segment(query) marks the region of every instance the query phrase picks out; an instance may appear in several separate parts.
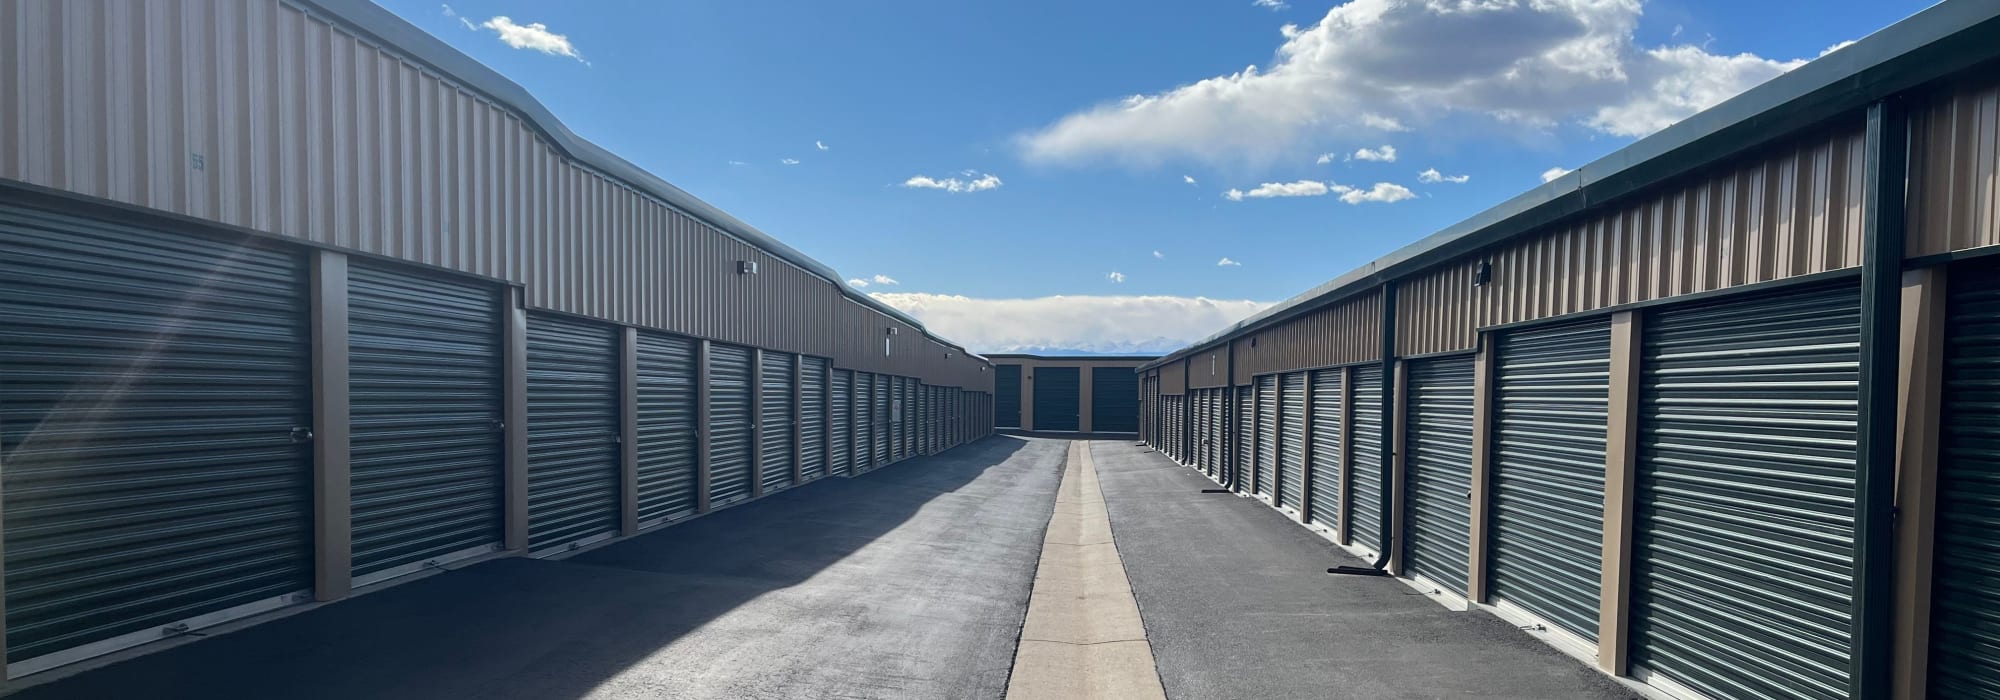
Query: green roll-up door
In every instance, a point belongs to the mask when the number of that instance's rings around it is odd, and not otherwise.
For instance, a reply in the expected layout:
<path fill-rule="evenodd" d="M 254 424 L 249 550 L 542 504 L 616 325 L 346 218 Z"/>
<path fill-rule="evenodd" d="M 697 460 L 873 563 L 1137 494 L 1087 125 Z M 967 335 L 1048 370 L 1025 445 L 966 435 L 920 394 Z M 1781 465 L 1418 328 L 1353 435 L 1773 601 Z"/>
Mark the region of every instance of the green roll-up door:
<path fill-rule="evenodd" d="M 877 463 L 874 448 L 875 405 L 876 395 L 874 374 L 865 372 L 855 372 L 855 403 L 856 409 L 854 433 L 854 456 L 851 468 L 856 474 L 872 470 Z"/>
<path fill-rule="evenodd" d="M 803 372 L 800 378 L 801 392 L 799 411 L 802 479 L 808 481 L 825 476 L 827 472 L 828 361 L 822 358 L 803 357 Z"/>
<path fill-rule="evenodd" d="M 1930 651 L 1929 694 L 1937 698 L 2000 698 L 2000 270 L 1988 260 L 1951 269 L 1945 348 L 1943 408 L 1936 507 Z"/>
<path fill-rule="evenodd" d="M 909 399 L 907 380 L 899 376 L 891 376 L 889 383 L 891 402 L 889 433 L 888 437 L 891 461 L 900 461 L 908 457 L 908 446 L 907 427 L 914 414 L 914 407 Z"/>
<path fill-rule="evenodd" d="M 1472 464 L 1474 364 L 1471 355 L 1409 362 L 1407 390 L 1405 464 L 1406 535 L 1403 544 L 1405 570 L 1464 596 L 1469 578 L 1470 500 Z"/>
<path fill-rule="evenodd" d="M 1355 442 L 1350 448 L 1352 485 L 1347 496 L 1350 542 L 1372 551 L 1380 546 L 1382 504 L 1380 494 L 1382 475 L 1381 447 L 1384 433 L 1382 422 L 1383 374 L 1381 364 L 1371 364 L 1352 368 L 1353 386 L 1350 399 L 1354 404 L 1350 409 L 1351 439 Z"/>
<path fill-rule="evenodd" d="M 658 333 L 639 332 L 636 339 L 637 401 L 637 516 L 643 527 L 695 515 L 698 506 L 697 451 L 698 389 L 697 346 L 694 340 Z"/>
<path fill-rule="evenodd" d="M 495 550 L 502 538 L 503 506 L 501 291 L 493 286 L 355 259 L 349 267 L 350 471 L 353 575 L 365 582 L 369 576 L 443 557 Z"/>
<path fill-rule="evenodd" d="M 1276 493 L 1278 462 L 1278 439 L 1277 418 L 1280 408 L 1276 374 L 1256 377 L 1257 392 L 1256 433 L 1257 445 L 1256 476 L 1256 495 L 1273 498 Z"/>
<path fill-rule="evenodd" d="M 1210 464 L 1209 475 L 1218 479 L 1225 477 L 1226 459 L 1229 442 L 1228 435 L 1225 429 L 1224 389 L 1207 389 L 1207 415 L 1206 436 Z"/>
<path fill-rule="evenodd" d="M 15 674 L 55 665 L 32 660 L 87 643 L 127 646 L 161 638 L 163 627 L 199 615 L 275 605 L 313 585 L 307 279 L 300 255 L 246 238 L 216 239 L 168 235 L 51 212 L 0 206 L 0 450 L 3 454 L 7 654 Z"/>
<path fill-rule="evenodd" d="M 1282 375 L 1280 382 L 1281 410 L 1279 433 L 1279 503 L 1300 513 L 1304 513 L 1305 459 L 1305 436 L 1306 376 L 1303 372 Z"/>
<path fill-rule="evenodd" d="M 832 474 L 838 476 L 850 475 L 853 462 L 853 441 L 852 430 L 854 423 L 853 371 L 837 369 L 832 371 L 830 390 L 831 432 L 829 437 L 830 451 L 829 463 Z"/>
<path fill-rule="evenodd" d="M 1098 367 L 1092 372 L 1092 402 L 1091 411 L 1093 432 L 1110 433 L 1136 433 L 1138 429 L 1138 411 L 1137 374 L 1128 368 Z"/>
<path fill-rule="evenodd" d="M 1844 698 L 1848 688 L 1860 323 L 1858 286 L 1846 284 L 1672 306 L 1644 318 L 1640 429 L 1635 498 L 1631 658 L 1634 665 L 1714 697 Z"/>
<path fill-rule="evenodd" d="M 942 423 L 941 416 L 940 387 L 925 385 L 921 387 L 924 409 L 921 453 L 929 455 L 937 453 L 940 449 L 939 433 Z"/>
<path fill-rule="evenodd" d="M 1212 478 L 1216 474 L 1220 441 L 1216 432 L 1216 408 L 1219 404 L 1214 389 L 1198 390 L 1198 429 L 1195 441 L 1198 447 L 1199 463 L 1203 472 Z"/>
<path fill-rule="evenodd" d="M 878 468 L 891 462 L 890 444 L 889 440 L 892 415 L 892 398 L 890 394 L 890 379 L 887 375 L 875 374 L 873 387 L 875 406 L 871 434 L 873 463 L 870 468 Z"/>
<path fill-rule="evenodd" d="M 618 330 L 612 326 L 550 314 L 528 314 L 527 392 L 529 459 L 529 517 L 530 547 L 538 550 L 569 545 L 619 531 L 621 496 Z"/>
<path fill-rule="evenodd" d="M 1041 367 L 1034 370 L 1031 381 L 1034 385 L 1033 413 L 1034 429 L 1038 431 L 1075 431 L 1079 429 L 1080 374 L 1078 367 Z"/>
<path fill-rule="evenodd" d="M 1004 428 L 1023 428 L 1021 421 L 1022 365 L 995 365 L 995 396 L 996 426 Z"/>
<path fill-rule="evenodd" d="M 1495 413 L 1489 575 L 1493 597 L 1516 605 L 1583 638 L 1595 641 L 1598 631 L 1601 567 L 1605 445 L 1608 408 L 1610 323 L 1607 317 L 1594 320 L 1511 331 L 1499 335 L 1495 376 Z"/>
<path fill-rule="evenodd" d="M 794 401 L 795 355 L 767 350 L 762 353 L 761 393 L 759 401 L 761 409 L 759 414 L 761 462 L 760 481 L 765 494 L 788 488 L 793 485 L 794 450 L 794 431 L 797 425 L 797 415 Z"/>
<path fill-rule="evenodd" d="M 1343 413 L 1341 380 L 1344 369 L 1314 371 L 1310 379 L 1313 385 L 1313 415 L 1308 431 L 1312 446 L 1311 489 L 1308 510 L 1310 520 L 1328 527 L 1336 527 L 1341 503 L 1341 417 Z"/>
<path fill-rule="evenodd" d="M 754 436 L 754 412 L 752 378 L 753 352 L 748 348 L 712 343 L 710 354 L 709 400 L 710 404 L 710 500 L 712 509 L 748 499 L 752 493 Z"/>
<path fill-rule="evenodd" d="M 1239 493 L 1252 493 L 1256 457 L 1254 389 L 1250 384 L 1236 387 L 1236 399 L 1234 420 L 1236 428 L 1236 469 L 1241 472 L 1235 486 Z"/>

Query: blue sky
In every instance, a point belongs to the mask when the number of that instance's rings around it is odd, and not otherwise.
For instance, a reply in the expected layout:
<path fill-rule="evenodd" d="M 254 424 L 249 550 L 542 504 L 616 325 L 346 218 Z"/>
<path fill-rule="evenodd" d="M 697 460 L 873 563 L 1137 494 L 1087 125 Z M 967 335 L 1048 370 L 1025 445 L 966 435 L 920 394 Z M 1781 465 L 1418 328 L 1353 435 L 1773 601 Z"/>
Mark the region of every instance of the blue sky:
<path fill-rule="evenodd" d="M 596 2 L 379 0 L 386 7 L 526 87 L 573 130 L 826 263 L 915 314 L 940 333 L 984 351 L 1048 348 L 1111 351 L 1169 350 L 1537 185 L 1549 169 L 1574 168 L 1695 111 L 1920 10 L 1926 3 L 1901 1 L 1527 0 L 1073 2 L 754 2 L 702 0 Z"/>

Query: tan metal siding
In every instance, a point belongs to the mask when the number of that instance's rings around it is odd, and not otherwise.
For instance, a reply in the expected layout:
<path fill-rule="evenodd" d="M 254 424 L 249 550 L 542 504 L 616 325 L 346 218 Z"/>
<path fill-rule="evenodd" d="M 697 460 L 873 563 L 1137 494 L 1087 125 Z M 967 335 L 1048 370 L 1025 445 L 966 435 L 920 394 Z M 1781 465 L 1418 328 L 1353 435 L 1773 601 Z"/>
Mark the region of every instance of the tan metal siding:
<path fill-rule="evenodd" d="M 1968 81 L 1942 88 L 1913 109 L 1911 180 L 1907 253 L 1912 256 L 1946 253 L 2000 244 L 2000 79 L 1989 73 Z"/>
<path fill-rule="evenodd" d="M 1161 379 L 1161 395 L 1181 395 L 1186 393 L 1187 385 L 1185 370 L 1187 360 L 1180 360 L 1163 366 L 1159 368 Z"/>
<path fill-rule="evenodd" d="M 386 256 L 524 285 L 531 306 L 734 343 L 833 357 L 839 366 L 917 375 L 899 356 L 886 363 L 837 336 L 903 325 L 844 296 L 838 286 L 559 153 L 514 111 L 321 18 L 275 0 L 189 0 L 170 2 L 19 0 L 0 7 L 0 177 L 362 253 Z M 931 364 L 921 376 L 931 383 L 957 384 L 978 373 L 978 363 L 960 354 L 957 362 Z M 755 261 L 760 274 L 737 275 L 738 260 Z M 923 337 L 905 326 L 897 343 Z"/>
<path fill-rule="evenodd" d="M 1255 347 L 1246 339 L 1237 341 L 1237 384 L 1249 383 L 1250 377 L 1259 374 L 1374 360 L 1379 359 L 1381 342 L 1380 294 L 1370 292 L 1254 333 Z"/>
<path fill-rule="evenodd" d="M 1856 121 L 1806 135 L 1786 146 L 1756 154 L 1707 178 L 1691 181 L 1544 233 L 1509 242 L 1480 257 L 1468 258 L 1400 281 L 1398 290 L 1397 349 L 1399 356 L 1474 349 L 1478 328 L 1531 320 L 1860 266 L 1864 128 Z M 1491 283 L 1475 288 L 1473 272 L 1481 259 L 1491 261 Z"/>
<path fill-rule="evenodd" d="M 1225 387 L 1230 383 L 1229 356 L 1226 347 L 1216 347 L 1187 358 L 1189 369 L 1187 383 L 1189 389 L 1200 389 Z"/>

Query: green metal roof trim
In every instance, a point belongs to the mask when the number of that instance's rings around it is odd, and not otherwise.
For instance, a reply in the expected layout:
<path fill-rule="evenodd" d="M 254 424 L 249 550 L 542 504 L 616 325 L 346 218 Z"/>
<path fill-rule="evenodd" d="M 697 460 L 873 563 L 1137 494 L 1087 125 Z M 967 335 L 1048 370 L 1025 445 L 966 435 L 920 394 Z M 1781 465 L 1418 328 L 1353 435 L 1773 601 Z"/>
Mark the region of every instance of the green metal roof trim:
<path fill-rule="evenodd" d="M 1151 370 L 1227 340 L 1234 339 L 1517 236 L 1531 233 L 1764 144 L 2000 56 L 2000 4 L 1989 0 L 1946 0 L 1835 52 L 1819 58 L 1545 184 L 1258 313 L 1141 368 Z"/>
<path fill-rule="evenodd" d="M 513 110 L 566 156 L 596 169 L 662 201 L 830 282 L 845 296 L 920 330 L 924 335 L 982 361 L 986 359 L 932 333 L 916 318 L 848 287 L 837 271 L 607 150 L 575 134 L 521 86 L 370 0 L 287 0 L 311 14 L 334 20 L 385 44 Z"/>

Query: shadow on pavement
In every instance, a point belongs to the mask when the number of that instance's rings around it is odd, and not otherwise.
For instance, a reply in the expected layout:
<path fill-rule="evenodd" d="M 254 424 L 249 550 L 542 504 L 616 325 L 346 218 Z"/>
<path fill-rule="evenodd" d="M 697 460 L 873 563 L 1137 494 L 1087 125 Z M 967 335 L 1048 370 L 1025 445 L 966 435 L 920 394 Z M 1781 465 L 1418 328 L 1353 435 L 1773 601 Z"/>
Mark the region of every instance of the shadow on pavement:
<path fill-rule="evenodd" d="M 828 478 L 557 562 L 514 558 L 486 562 L 23 690 L 14 698 L 460 698 L 911 696 L 988 695 L 1002 690 L 1062 461 L 1062 444 L 995 436 L 934 456 L 916 458 L 850 479 Z"/>

